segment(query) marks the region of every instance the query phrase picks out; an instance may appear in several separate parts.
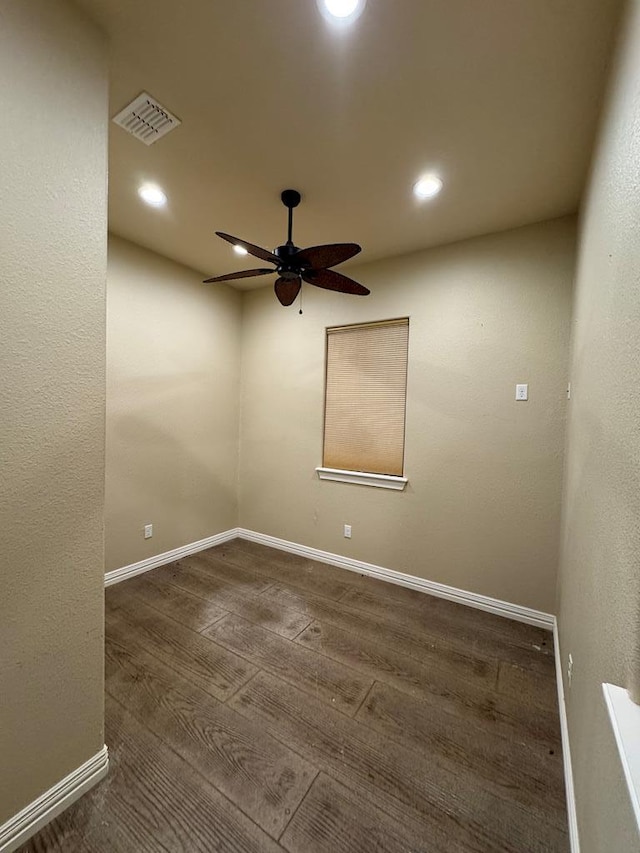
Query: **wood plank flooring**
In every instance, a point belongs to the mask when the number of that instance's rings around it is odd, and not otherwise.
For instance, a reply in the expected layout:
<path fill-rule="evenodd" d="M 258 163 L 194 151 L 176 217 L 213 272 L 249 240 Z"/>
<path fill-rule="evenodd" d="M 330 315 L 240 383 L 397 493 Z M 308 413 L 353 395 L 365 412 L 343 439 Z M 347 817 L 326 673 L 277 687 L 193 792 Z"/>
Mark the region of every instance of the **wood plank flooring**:
<path fill-rule="evenodd" d="M 106 740 L 112 760 L 108 777 L 25 845 L 20 853 L 128 853 L 209 851 L 259 853 L 565 853 L 569 850 L 552 641 L 549 632 L 242 540 L 236 540 L 106 589 Z"/>

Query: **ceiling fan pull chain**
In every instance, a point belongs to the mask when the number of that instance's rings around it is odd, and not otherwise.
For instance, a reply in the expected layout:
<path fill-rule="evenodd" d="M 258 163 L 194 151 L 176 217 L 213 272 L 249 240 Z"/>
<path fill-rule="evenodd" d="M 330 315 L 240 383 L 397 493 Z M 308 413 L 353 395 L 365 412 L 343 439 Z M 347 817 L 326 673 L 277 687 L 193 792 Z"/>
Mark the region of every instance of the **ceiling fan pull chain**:
<path fill-rule="evenodd" d="M 301 315 L 303 314 L 302 303 L 302 297 L 303 287 L 301 284 L 300 293 L 300 302 L 299 315 Z"/>

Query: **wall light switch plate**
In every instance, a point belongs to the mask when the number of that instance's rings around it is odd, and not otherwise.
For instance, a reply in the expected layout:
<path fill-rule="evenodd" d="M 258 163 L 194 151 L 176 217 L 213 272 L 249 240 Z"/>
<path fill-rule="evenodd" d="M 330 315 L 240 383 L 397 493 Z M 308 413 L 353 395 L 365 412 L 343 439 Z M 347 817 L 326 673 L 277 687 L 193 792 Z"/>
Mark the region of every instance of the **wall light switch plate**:
<path fill-rule="evenodd" d="M 146 524 L 144 527 L 144 538 L 147 539 L 152 538 L 153 534 L 153 524 Z"/>
<path fill-rule="evenodd" d="M 528 401 L 528 384 L 516 384 L 516 401 Z"/>
<path fill-rule="evenodd" d="M 351 525 L 344 524 L 344 537 L 347 538 L 351 538 L 352 532 L 352 530 Z"/>

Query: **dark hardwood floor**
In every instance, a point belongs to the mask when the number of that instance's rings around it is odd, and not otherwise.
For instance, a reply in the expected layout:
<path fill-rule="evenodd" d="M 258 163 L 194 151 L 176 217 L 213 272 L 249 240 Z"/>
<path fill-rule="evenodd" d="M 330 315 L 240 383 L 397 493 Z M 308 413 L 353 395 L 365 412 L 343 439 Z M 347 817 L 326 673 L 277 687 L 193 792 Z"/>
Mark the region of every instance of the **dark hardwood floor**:
<path fill-rule="evenodd" d="M 111 763 L 108 777 L 23 847 L 21 852 L 68 851 L 127 853 L 207 851 L 321 853 L 562 853 L 569 851 L 552 639 L 546 631 L 238 539 L 106 589 L 106 737 Z"/>

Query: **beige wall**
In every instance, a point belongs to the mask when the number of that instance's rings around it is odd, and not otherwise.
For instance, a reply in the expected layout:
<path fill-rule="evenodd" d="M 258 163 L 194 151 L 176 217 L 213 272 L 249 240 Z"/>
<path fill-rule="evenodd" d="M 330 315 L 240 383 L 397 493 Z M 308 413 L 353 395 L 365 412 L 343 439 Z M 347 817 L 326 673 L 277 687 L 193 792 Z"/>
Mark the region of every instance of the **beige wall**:
<path fill-rule="evenodd" d="M 107 318 L 107 466 L 106 489 L 106 569 L 115 569 L 237 526 L 237 463 L 241 296 L 224 285 L 204 287 L 201 275 L 114 236 L 109 243 Z M 154 523 L 153 539 L 143 539 L 144 523 Z"/>
<path fill-rule="evenodd" d="M 0 6 L 0 77 L 2 84 L 0 203 L 0 363 L 3 377 L 0 386 L 0 562 L 0 825 L 103 747 L 103 557 L 105 353 L 107 74 L 102 37 L 64 0 L 4 0 Z"/>
<path fill-rule="evenodd" d="M 243 527 L 527 606 L 553 612 L 555 604 L 571 288 L 575 261 L 575 220 L 566 218 L 351 270 L 373 293 L 367 298 L 349 297 L 305 286 L 303 317 L 297 307 L 282 309 L 269 287 L 244 296 L 241 426 L 240 520 Z M 410 343 L 405 471 L 410 483 L 404 493 L 318 480 L 314 468 L 321 463 L 324 379 L 325 326 L 410 315 Z M 515 402 L 515 383 L 529 382 L 530 402 Z M 341 536 L 344 522 L 354 527 L 351 541 Z"/>
<path fill-rule="evenodd" d="M 569 652 L 575 659 L 571 688 L 565 683 L 582 853 L 637 851 L 640 845 L 601 691 L 601 683 L 607 681 L 626 686 L 640 598 L 640 182 L 640 1 L 633 0 L 613 79 L 581 222 L 571 364 L 572 396 L 569 413 L 560 588 L 560 636 L 564 670 Z"/>

